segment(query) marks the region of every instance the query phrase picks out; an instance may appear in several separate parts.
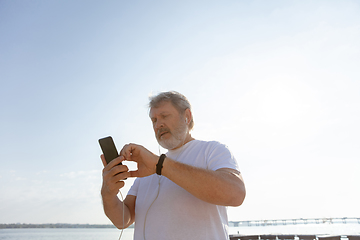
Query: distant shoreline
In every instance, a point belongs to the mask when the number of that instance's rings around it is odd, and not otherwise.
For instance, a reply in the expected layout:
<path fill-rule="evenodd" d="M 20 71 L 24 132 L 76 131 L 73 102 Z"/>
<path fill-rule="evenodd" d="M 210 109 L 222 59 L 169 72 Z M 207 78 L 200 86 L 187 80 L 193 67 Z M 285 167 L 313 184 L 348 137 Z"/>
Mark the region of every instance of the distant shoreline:
<path fill-rule="evenodd" d="M 49 224 L 31 224 L 18 223 L 14 224 L 0 224 L 0 229 L 7 229 L 26 228 L 117 228 L 113 225 L 109 224 L 67 224 L 63 223 Z M 132 227 L 133 227 L 133 225 L 129 226 Z"/>

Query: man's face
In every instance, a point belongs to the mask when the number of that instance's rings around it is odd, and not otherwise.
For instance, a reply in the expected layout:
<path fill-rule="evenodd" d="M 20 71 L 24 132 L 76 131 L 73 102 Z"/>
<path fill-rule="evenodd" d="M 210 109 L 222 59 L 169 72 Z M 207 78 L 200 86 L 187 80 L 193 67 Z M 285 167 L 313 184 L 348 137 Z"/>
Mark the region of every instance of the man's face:
<path fill-rule="evenodd" d="M 185 141 L 188 131 L 188 127 L 185 121 L 185 117 L 180 114 L 177 110 L 172 104 L 171 102 L 163 102 L 156 108 L 151 108 L 150 113 L 150 117 L 153 124 L 153 127 L 157 141 L 163 147 L 170 150 L 182 146 Z"/>

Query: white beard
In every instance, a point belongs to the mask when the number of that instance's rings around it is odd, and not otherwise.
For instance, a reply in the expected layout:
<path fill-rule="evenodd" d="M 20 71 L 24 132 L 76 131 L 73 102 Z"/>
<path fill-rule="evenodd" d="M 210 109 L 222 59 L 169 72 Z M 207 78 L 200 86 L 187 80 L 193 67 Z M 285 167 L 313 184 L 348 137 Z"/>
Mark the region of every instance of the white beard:
<path fill-rule="evenodd" d="M 182 146 L 184 144 L 188 131 L 188 127 L 186 123 L 180 119 L 179 123 L 177 129 L 176 127 L 173 131 L 169 131 L 171 130 L 167 128 L 166 129 L 171 135 L 171 137 L 167 139 L 161 139 L 161 137 L 157 133 L 156 137 L 158 142 L 162 147 L 166 149 L 171 150 L 178 147 Z M 162 129 L 159 129 L 158 133 L 160 132 L 161 132 Z"/>

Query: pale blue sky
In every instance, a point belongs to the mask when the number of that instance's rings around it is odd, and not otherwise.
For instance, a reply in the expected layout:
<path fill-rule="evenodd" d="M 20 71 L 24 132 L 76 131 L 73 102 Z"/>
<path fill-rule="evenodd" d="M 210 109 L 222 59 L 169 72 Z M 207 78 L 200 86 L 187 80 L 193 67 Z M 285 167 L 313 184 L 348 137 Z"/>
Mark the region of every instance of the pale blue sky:
<path fill-rule="evenodd" d="M 0 4 L 0 147 L 0 223 L 20 222 L 25 223 L 109 223 L 102 211 L 100 195 L 102 165 L 99 158 L 101 153 L 97 139 L 112 134 L 118 147 L 130 142 L 141 144 L 158 154 L 158 146 L 153 134 L 147 108 L 148 96 L 159 91 L 176 90 L 187 96 L 192 103 L 195 126 L 193 136 L 198 139 L 217 140 L 229 145 L 239 163 L 247 188 L 247 197 L 243 205 L 237 208 L 229 208 L 229 220 L 323 217 L 359 217 L 360 151 L 360 107 L 360 3 L 356 1 L 108 1 L 18 1 L 2 0 Z M 133 181 L 129 179 L 123 193 L 127 192 Z"/>

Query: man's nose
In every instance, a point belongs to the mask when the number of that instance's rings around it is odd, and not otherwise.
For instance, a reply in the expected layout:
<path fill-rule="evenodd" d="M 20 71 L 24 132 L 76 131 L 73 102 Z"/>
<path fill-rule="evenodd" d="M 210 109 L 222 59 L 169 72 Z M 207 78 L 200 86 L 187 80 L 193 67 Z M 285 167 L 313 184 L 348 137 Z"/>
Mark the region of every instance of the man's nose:
<path fill-rule="evenodd" d="M 154 128 L 157 129 L 164 127 L 164 125 L 163 121 L 160 120 L 156 122 Z"/>

